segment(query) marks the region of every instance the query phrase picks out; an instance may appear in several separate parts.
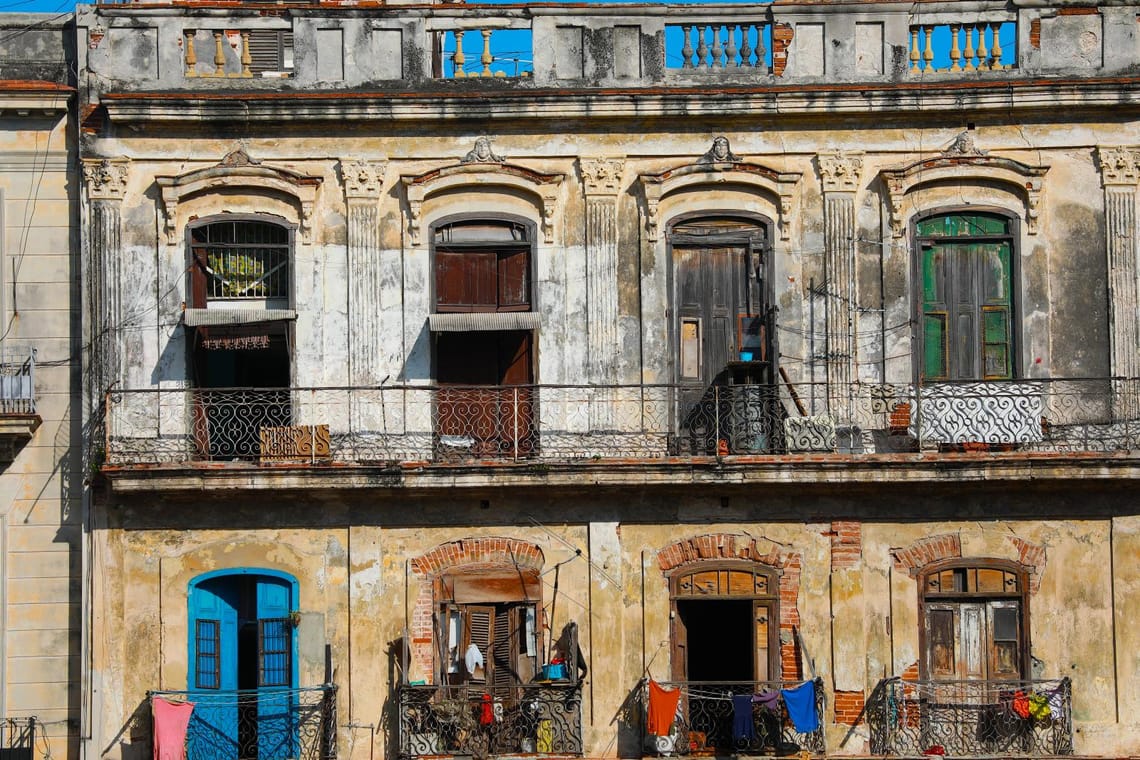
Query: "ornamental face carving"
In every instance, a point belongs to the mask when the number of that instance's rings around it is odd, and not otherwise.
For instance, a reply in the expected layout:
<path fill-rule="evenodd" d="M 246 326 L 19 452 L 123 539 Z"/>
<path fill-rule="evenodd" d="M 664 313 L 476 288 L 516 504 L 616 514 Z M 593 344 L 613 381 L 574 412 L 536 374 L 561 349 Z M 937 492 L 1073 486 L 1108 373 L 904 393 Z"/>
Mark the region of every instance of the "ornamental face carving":
<path fill-rule="evenodd" d="M 379 196 L 384 182 L 386 162 L 368 162 L 360 160 L 341 161 L 341 171 L 345 187 L 346 196 L 350 198 L 365 198 L 374 199 Z"/>
<path fill-rule="evenodd" d="M 819 154 L 818 159 L 820 172 L 824 191 L 844 191 L 853 192 L 858 189 L 863 163 L 862 154 L 853 153 L 849 154 L 841 151 L 831 154 Z"/>
<path fill-rule="evenodd" d="M 129 166 L 129 159 L 123 158 L 114 159 L 84 159 L 83 164 L 83 175 L 89 198 L 93 200 L 121 200 L 125 191 Z"/>
<path fill-rule="evenodd" d="M 699 163 L 735 163 L 739 162 L 739 158 L 731 152 L 729 141 L 724 135 L 715 137 L 709 150 L 700 158 Z"/>
<path fill-rule="evenodd" d="M 1135 185 L 1140 181 L 1140 150 L 1121 146 L 1097 147 L 1097 157 L 1104 184 Z"/>
<path fill-rule="evenodd" d="M 461 163 L 503 163 L 505 158 L 494 153 L 491 146 L 490 137 L 482 136 L 476 140 L 473 150 L 470 151 L 461 159 Z"/>
<path fill-rule="evenodd" d="M 621 179 L 625 164 L 624 160 L 613 158 L 581 158 L 580 163 L 580 168 L 587 195 L 615 194 L 619 191 Z"/>
<path fill-rule="evenodd" d="M 980 150 L 975 143 L 972 134 L 968 131 L 964 131 L 958 135 L 947 149 L 943 153 L 943 155 L 950 156 L 983 156 L 988 155 L 988 151 Z"/>

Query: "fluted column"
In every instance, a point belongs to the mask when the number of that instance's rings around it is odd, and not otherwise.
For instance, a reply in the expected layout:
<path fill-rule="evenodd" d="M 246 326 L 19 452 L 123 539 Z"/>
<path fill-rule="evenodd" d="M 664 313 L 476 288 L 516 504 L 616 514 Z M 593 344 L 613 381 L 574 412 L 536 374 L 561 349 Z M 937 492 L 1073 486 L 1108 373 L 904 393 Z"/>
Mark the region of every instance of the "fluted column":
<path fill-rule="evenodd" d="M 88 304 L 90 324 L 90 370 L 92 401 L 96 406 L 102 403 L 102 394 L 121 377 L 121 342 L 123 256 L 121 244 L 121 205 L 128 178 L 129 160 L 124 158 L 110 159 L 84 159 L 83 176 L 89 204 L 88 215 L 88 241 L 85 272 L 88 284 Z"/>
<path fill-rule="evenodd" d="M 386 164 L 360 161 L 341 161 L 341 169 L 345 185 L 347 214 L 347 253 L 348 273 L 349 373 L 351 386 L 360 387 L 377 385 L 383 377 L 383 344 L 382 311 L 384 307 L 381 247 L 381 231 L 379 221 L 379 198 L 383 187 Z"/>
<path fill-rule="evenodd" d="M 1109 308 L 1112 375 L 1133 378 L 1140 376 L 1140 330 L 1138 326 L 1138 277 L 1136 253 L 1136 204 L 1137 186 L 1140 181 L 1140 148 L 1098 147 L 1097 152 L 1105 191 L 1105 214 L 1106 246 L 1109 286 Z"/>
<path fill-rule="evenodd" d="M 830 411 L 843 419 L 850 419 L 849 398 L 851 383 L 855 376 L 855 305 L 857 297 L 855 281 L 855 194 L 858 188 L 862 167 L 861 155 L 839 153 L 819 155 L 819 166 L 823 185 L 825 232 L 824 244 L 826 289 L 827 379 Z"/>
<path fill-rule="evenodd" d="M 586 198 L 586 231 L 588 382 L 600 386 L 612 386 L 618 382 L 619 339 L 618 334 L 618 305 L 617 200 L 624 164 L 621 158 L 582 158 L 580 163 Z M 607 429 L 612 427 L 613 403 L 600 400 L 613 397 L 603 391 L 598 403 L 591 404 L 593 429 Z"/>

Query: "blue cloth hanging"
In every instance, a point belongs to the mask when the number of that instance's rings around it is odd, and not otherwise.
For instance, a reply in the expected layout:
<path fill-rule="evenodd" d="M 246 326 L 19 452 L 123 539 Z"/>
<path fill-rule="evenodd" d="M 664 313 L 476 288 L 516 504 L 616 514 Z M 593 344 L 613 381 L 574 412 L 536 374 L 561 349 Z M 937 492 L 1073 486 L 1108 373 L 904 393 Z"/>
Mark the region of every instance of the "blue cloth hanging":
<path fill-rule="evenodd" d="M 815 686 L 814 681 L 807 681 L 795 688 L 780 690 L 789 716 L 796 731 L 800 733 L 812 733 L 819 730 L 819 723 L 816 711 Z"/>
<path fill-rule="evenodd" d="M 755 737 L 755 733 L 752 709 L 752 695 L 736 695 L 732 696 L 733 712 L 733 737 L 735 741 L 752 741 Z"/>

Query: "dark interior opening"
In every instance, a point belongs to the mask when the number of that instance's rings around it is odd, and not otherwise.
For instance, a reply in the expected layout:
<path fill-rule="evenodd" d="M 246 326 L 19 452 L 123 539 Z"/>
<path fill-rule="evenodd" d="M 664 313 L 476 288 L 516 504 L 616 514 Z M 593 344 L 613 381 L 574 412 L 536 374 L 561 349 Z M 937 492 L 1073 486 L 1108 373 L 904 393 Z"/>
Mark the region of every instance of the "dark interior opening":
<path fill-rule="evenodd" d="M 686 628 L 687 648 L 687 677 L 689 681 L 752 681 L 754 677 L 754 650 L 752 613 L 753 603 L 751 599 L 698 599 L 676 601 L 677 612 Z"/>
<path fill-rule="evenodd" d="M 532 383 L 531 362 L 531 333 L 527 331 L 507 330 L 501 331 L 446 332 L 437 334 L 436 345 L 436 368 L 437 381 L 442 385 L 516 385 Z"/>

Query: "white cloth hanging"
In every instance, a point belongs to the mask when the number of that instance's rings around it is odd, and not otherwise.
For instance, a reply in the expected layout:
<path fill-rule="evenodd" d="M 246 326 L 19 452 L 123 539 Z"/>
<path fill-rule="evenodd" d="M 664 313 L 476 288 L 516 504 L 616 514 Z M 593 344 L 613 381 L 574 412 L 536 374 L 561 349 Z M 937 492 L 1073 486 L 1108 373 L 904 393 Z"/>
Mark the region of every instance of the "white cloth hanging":
<path fill-rule="evenodd" d="M 484 658 L 476 644 L 471 643 L 467 649 L 464 656 L 464 664 L 469 675 L 475 676 L 476 672 L 476 668 L 483 669 L 484 665 Z"/>

